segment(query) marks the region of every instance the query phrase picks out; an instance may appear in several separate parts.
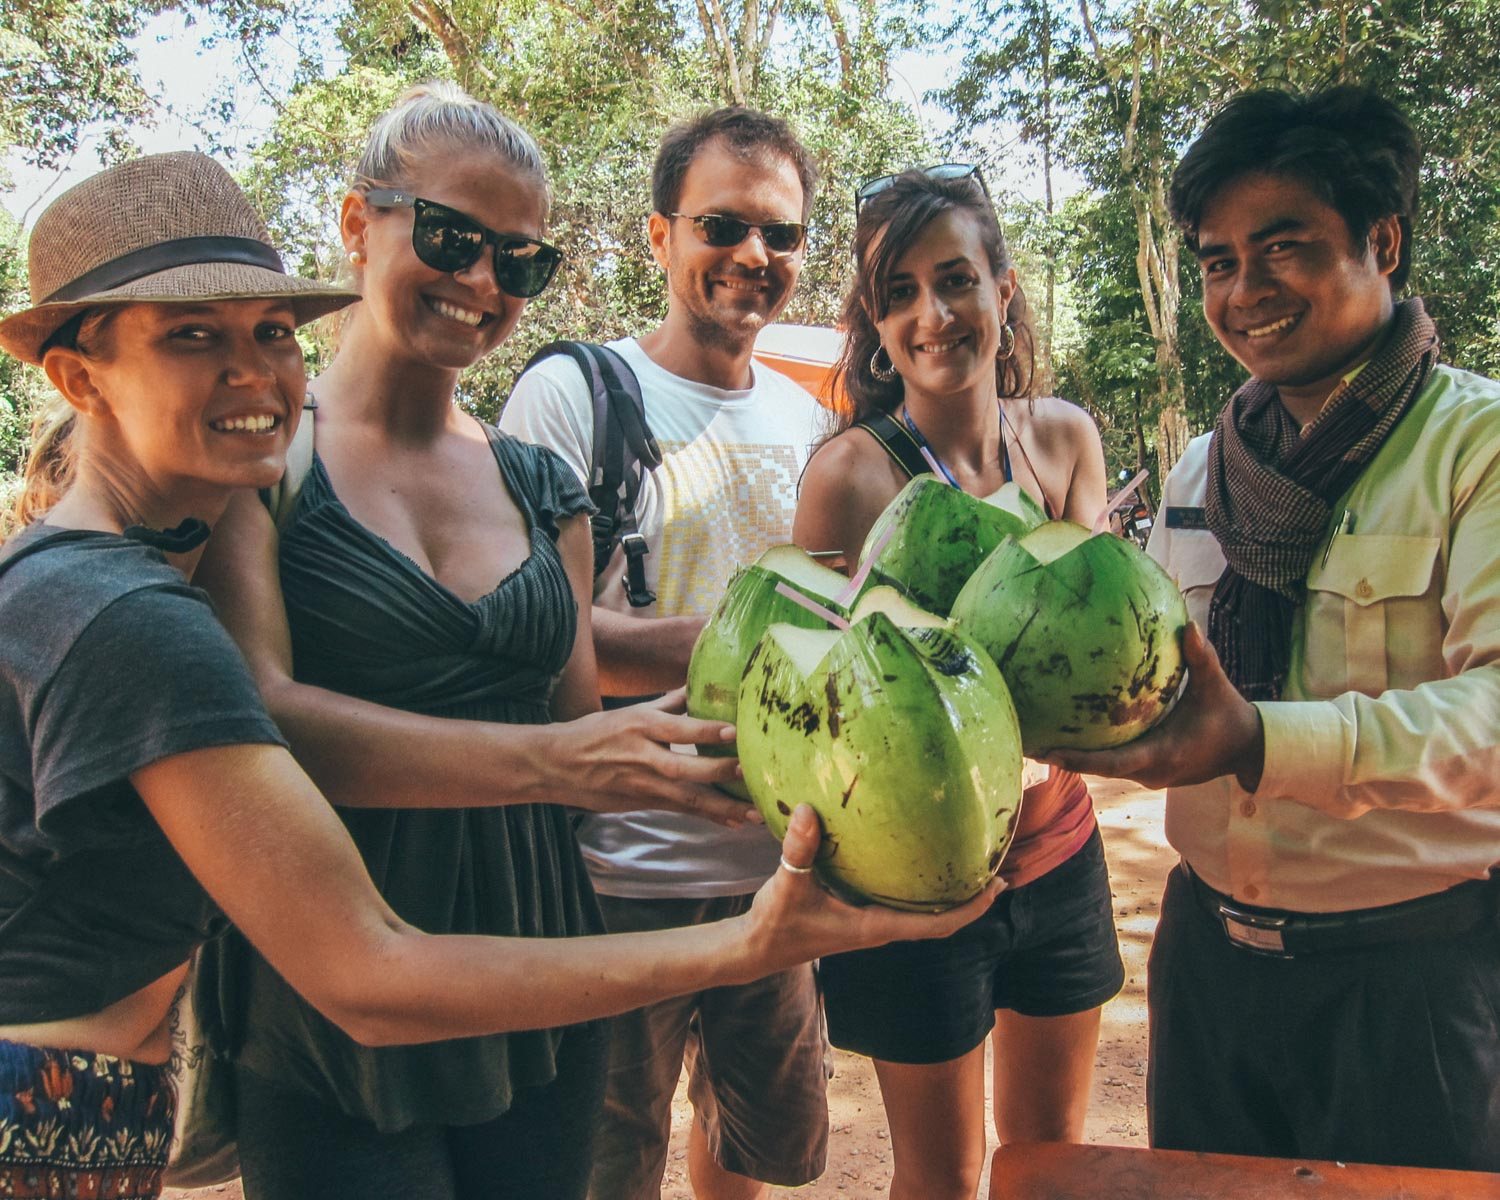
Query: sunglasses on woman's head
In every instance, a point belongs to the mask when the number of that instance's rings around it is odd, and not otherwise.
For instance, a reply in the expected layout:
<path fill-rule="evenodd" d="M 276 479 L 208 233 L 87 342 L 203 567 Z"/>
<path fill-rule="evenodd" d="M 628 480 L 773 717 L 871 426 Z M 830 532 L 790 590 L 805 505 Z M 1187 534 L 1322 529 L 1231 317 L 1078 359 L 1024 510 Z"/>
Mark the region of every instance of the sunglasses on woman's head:
<path fill-rule="evenodd" d="M 922 174 L 937 181 L 948 181 L 975 178 L 988 200 L 990 195 L 980 168 L 976 164 L 944 163 L 918 169 Z M 874 177 L 859 185 L 855 194 L 855 207 L 857 215 L 863 203 L 891 187 L 903 172 Z"/>
<path fill-rule="evenodd" d="M 690 221 L 695 225 L 702 240 L 711 247 L 728 248 L 740 245 L 749 235 L 752 230 L 758 230 L 767 250 L 772 253 L 783 255 L 795 252 L 803 243 L 806 233 L 806 224 L 788 221 L 755 224 L 734 217 L 717 214 L 707 214 L 695 216 L 674 212 L 666 215 L 672 218 Z"/>
<path fill-rule="evenodd" d="M 497 233 L 456 210 L 396 189 L 374 187 L 365 194 L 366 201 L 376 208 L 413 208 L 412 247 L 419 260 L 432 269 L 448 273 L 465 270 L 478 261 L 486 245 L 493 246 L 493 267 L 499 289 L 516 298 L 534 298 L 546 288 L 562 260 L 562 251 L 544 242 L 516 235 Z"/>

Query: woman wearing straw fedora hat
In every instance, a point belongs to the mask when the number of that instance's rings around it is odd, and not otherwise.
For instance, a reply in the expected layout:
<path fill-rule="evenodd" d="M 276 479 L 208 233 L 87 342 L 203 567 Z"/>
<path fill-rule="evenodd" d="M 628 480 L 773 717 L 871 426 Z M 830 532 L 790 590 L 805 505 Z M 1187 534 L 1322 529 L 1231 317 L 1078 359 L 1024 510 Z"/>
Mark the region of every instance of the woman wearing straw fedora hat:
<path fill-rule="evenodd" d="M 39 219 L 30 244 L 33 306 L 0 322 L 0 347 L 42 368 L 76 413 L 61 496 L 0 548 L 0 965 L 0 1196 L 142 1198 L 158 1195 L 175 1103 L 167 1071 L 170 1011 L 192 951 L 229 919 L 316 1009 L 364 1045 L 438 1041 L 584 1021 L 680 991 L 753 977 L 841 947 L 950 929 L 967 915 L 928 921 L 846 909 L 797 872 L 816 853 L 817 825 L 803 812 L 783 847 L 787 862 L 743 920 L 665 935 L 572 939 L 432 936 L 404 920 L 375 889 L 346 828 L 289 754 L 242 658 L 191 581 L 206 537 L 236 491 L 276 483 L 306 387 L 294 327 L 353 298 L 284 274 L 261 221 L 225 171 L 200 154 L 146 157 L 99 174 L 59 198 Z"/>

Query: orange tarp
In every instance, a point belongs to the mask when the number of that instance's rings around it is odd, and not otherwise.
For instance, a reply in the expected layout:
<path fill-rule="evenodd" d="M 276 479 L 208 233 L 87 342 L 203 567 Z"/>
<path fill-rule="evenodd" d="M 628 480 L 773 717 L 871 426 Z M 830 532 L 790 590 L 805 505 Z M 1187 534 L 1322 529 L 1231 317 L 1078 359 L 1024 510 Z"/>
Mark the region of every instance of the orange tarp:
<path fill-rule="evenodd" d="M 843 337 L 838 330 L 826 327 L 780 324 L 774 324 L 763 329 L 757 339 L 754 355 L 756 359 L 791 378 L 826 406 L 833 407 L 835 398 L 833 368 L 842 347 Z"/>

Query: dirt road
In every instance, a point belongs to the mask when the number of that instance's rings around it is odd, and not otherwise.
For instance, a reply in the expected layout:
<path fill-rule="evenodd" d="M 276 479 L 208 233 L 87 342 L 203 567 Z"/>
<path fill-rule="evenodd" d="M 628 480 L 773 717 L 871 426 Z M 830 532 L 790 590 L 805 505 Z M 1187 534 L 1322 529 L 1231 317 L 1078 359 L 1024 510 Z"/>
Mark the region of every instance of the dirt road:
<path fill-rule="evenodd" d="M 1162 834 L 1162 795 L 1126 784 L 1090 779 L 1103 832 L 1127 977 L 1124 991 L 1106 1006 L 1086 1135 L 1090 1142 L 1145 1146 L 1144 1092 L 1146 1048 L 1145 967 L 1164 878 L 1175 859 Z M 797 1191 L 776 1189 L 773 1200 L 877 1200 L 886 1194 L 891 1170 L 890 1146 L 876 1082 L 867 1060 L 836 1051 L 836 1074 L 830 1085 L 831 1142 L 828 1170 L 819 1181 Z M 673 1137 L 661 1200 L 692 1200 L 684 1155 L 690 1112 L 682 1086 L 673 1111 Z M 193 1191 L 167 1191 L 172 1200 L 243 1200 L 238 1184 Z"/>

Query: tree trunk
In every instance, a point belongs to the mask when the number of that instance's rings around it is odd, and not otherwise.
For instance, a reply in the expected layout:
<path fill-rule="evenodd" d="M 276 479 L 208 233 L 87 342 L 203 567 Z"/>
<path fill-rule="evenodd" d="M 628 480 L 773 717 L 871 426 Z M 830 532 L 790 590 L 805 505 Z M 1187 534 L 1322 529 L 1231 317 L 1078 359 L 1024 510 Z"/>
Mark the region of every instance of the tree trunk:
<path fill-rule="evenodd" d="M 840 5 L 840 0 L 824 0 L 824 7 L 832 32 L 840 64 L 841 80 L 847 84 L 851 81 L 854 69 L 854 58 L 847 27 Z"/>
<path fill-rule="evenodd" d="M 1185 411 L 1185 393 L 1180 359 L 1175 359 L 1175 346 L 1173 351 L 1174 361 L 1165 360 L 1163 346 L 1157 345 L 1157 361 L 1160 374 L 1159 395 L 1159 408 L 1156 433 L 1159 482 L 1164 483 L 1166 476 L 1181 458 L 1192 435 Z"/>
<path fill-rule="evenodd" d="M 728 95 L 734 104 L 745 105 L 748 99 L 734 37 L 730 33 L 722 6 L 718 0 L 696 0 L 701 24 L 709 44 L 715 46 L 724 69 Z"/>
<path fill-rule="evenodd" d="M 1159 56 L 1161 33 L 1153 21 L 1146 0 L 1141 0 L 1133 13 L 1128 73 L 1109 58 L 1097 34 L 1087 0 L 1079 0 L 1081 19 L 1099 65 L 1112 86 L 1117 105 L 1127 113 L 1121 133 L 1121 163 L 1126 179 L 1133 180 L 1132 201 L 1137 223 L 1137 269 L 1145 313 L 1154 342 L 1158 379 L 1158 465 L 1163 479 L 1180 458 L 1188 437 L 1182 367 L 1178 341 L 1180 233 L 1170 219 L 1166 192 L 1170 163 L 1160 130 L 1154 123 L 1142 128 L 1145 82 L 1153 60 Z"/>
<path fill-rule="evenodd" d="M 1137 263 L 1147 316 L 1155 344 L 1155 357 L 1158 373 L 1158 463 L 1163 479 L 1180 458 L 1189 437 L 1184 383 L 1179 341 L 1180 280 L 1179 271 L 1181 234 L 1170 218 L 1166 193 L 1166 166 L 1157 150 L 1145 167 L 1150 185 L 1137 188 L 1134 195 L 1140 244 Z"/>
<path fill-rule="evenodd" d="M 1056 391 L 1053 353 L 1055 316 L 1056 260 L 1051 250 L 1051 237 L 1053 232 L 1054 202 L 1052 170 L 1053 156 L 1052 89 L 1053 85 L 1051 55 L 1052 20 L 1049 0 L 1043 0 L 1041 31 L 1042 95 L 1042 146 L 1044 201 L 1048 239 L 1045 272 L 1045 326 L 1035 389 L 1044 394 L 1052 395 Z"/>
<path fill-rule="evenodd" d="M 437 0 L 409 0 L 408 12 L 412 19 L 438 39 L 459 83 L 467 90 L 477 91 L 476 77 L 491 83 L 494 79 L 493 71 L 475 56 L 466 33 L 454 15 Z"/>

